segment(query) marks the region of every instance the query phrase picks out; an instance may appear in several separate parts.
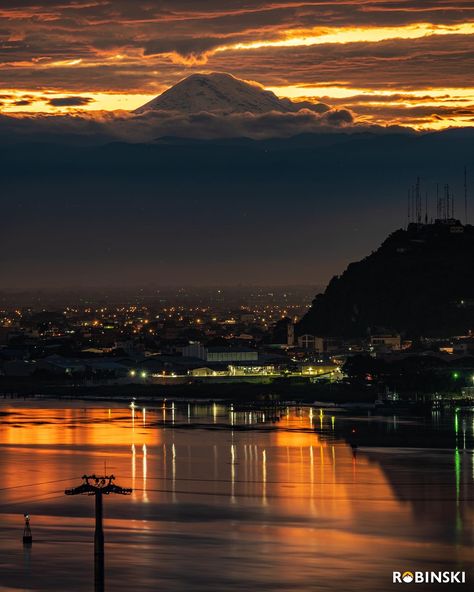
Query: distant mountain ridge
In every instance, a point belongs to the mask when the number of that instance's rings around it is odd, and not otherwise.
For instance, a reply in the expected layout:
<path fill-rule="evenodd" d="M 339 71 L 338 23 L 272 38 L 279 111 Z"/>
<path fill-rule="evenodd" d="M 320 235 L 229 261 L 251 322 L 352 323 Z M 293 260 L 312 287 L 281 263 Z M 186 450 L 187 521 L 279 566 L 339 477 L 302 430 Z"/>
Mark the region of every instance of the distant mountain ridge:
<path fill-rule="evenodd" d="M 209 74 L 194 74 L 182 80 L 149 102 L 134 111 L 139 114 L 154 110 L 175 111 L 182 113 L 190 113 L 209 112 L 225 114 L 240 113 L 246 113 L 261 114 L 273 111 L 283 113 L 297 112 L 301 109 L 306 108 L 322 114 L 331 108 L 321 103 L 299 102 L 293 102 L 289 99 L 277 97 L 273 92 L 266 90 L 256 84 L 252 84 L 225 73 L 211 73 Z"/>
<path fill-rule="evenodd" d="M 334 276 L 324 293 L 318 295 L 307 313 L 298 325 L 298 333 L 332 337 L 364 337 L 371 333 L 399 332 L 410 337 L 464 335 L 474 326 L 474 226 L 462 226 L 458 220 L 425 225 L 411 224 L 407 230 L 398 230 L 388 237 L 378 250 L 359 262 L 351 263 L 341 276 Z"/>

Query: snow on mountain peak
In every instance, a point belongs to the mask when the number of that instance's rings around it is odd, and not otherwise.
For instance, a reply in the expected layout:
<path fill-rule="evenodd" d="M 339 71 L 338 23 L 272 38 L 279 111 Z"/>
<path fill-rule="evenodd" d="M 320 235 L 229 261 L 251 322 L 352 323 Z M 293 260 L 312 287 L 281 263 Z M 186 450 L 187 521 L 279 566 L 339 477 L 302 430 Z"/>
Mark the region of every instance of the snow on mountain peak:
<path fill-rule="evenodd" d="M 174 111 L 188 114 L 202 112 L 216 112 L 221 114 L 242 113 L 249 112 L 255 114 L 260 114 L 274 111 L 283 113 L 288 112 L 295 112 L 304 107 L 313 109 L 321 112 L 327 110 L 326 106 L 307 103 L 294 103 L 288 99 L 278 98 L 273 92 L 265 90 L 261 86 L 238 79 L 229 74 L 223 73 L 213 73 L 209 74 L 194 74 L 184 79 L 135 111 L 135 113 L 142 113 L 155 110 L 168 111 Z"/>

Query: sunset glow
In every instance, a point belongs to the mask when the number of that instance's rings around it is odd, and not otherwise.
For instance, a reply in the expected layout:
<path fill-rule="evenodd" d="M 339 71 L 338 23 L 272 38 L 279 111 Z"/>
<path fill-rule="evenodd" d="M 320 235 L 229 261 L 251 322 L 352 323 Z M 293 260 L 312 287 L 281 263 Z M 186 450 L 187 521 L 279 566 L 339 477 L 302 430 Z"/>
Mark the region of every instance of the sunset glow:
<path fill-rule="evenodd" d="M 416 39 L 432 35 L 472 35 L 474 31 L 474 23 L 465 23 L 454 26 L 434 26 L 428 23 L 420 23 L 403 27 L 389 27 L 326 29 L 298 30 L 285 32 L 282 39 L 267 41 L 257 41 L 220 47 L 215 51 L 258 49 L 265 47 L 293 47 L 340 43 L 341 44 L 368 42 L 373 43 L 393 39 Z"/>
<path fill-rule="evenodd" d="M 250 5 L 232 0 L 224 4 L 216 2 L 186 2 L 160 3 L 160 8 L 148 3 L 130 5 L 120 2 L 4 3 L 0 13 L 2 28 L 0 51 L 0 99 L 4 113 L 68 113 L 80 111 L 133 110 L 192 73 L 227 72 L 239 78 L 258 82 L 279 96 L 299 100 L 321 101 L 350 109 L 357 121 L 388 125 L 399 124 L 421 129 L 472 125 L 474 118 L 474 92 L 464 73 L 473 71 L 472 45 L 474 34 L 473 6 L 468 2 L 442 2 L 409 0 L 400 4 L 371 0 L 363 3 L 326 1 L 305 3 L 294 1 L 275 3 L 261 0 Z"/>
<path fill-rule="evenodd" d="M 112 111 L 119 110 L 132 111 L 151 99 L 156 95 L 150 94 L 96 93 L 73 93 L 73 97 L 66 91 L 49 91 L 41 92 L 34 90 L 23 91 L 15 89 L 4 89 L 3 111 L 7 113 L 68 113 L 82 111 Z M 73 104 L 75 98 L 77 103 L 83 102 L 83 104 L 62 105 L 54 104 L 54 101 L 61 101 L 65 96 L 69 96 Z"/>

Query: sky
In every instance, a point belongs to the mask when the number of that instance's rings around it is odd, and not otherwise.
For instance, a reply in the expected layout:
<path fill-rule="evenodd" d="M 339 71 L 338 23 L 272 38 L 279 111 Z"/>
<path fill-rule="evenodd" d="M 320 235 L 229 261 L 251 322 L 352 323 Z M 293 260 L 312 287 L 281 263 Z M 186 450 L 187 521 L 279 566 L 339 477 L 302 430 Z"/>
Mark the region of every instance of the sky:
<path fill-rule="evenodd" d="M 282 97 L 323 102 L 335 108 L 341 107 L 352 112 L 359 123 L 409 126 L 419 129 L 438 129 L 454 126 L 473 126 L 474 119 L 474 59 L 474 2 L 463 0 L 331 0 L 308 2 L 297 0 L 167 0 L 157 1 L 113 0 L 3 0 L 0 4 L 0 101 L 3 114 L 39 113 L 75 113 L 79 111 L 130 110 L 136 108 L 190 74 L 197 72 L 227 72 L 241 79 L 258 82 Z"/>
<path fill-rule="evenodd" d="M 469 180 L 470 213 L 474 213 L 472 189 L 474 174 L 474 1 L 457 0 L 247 0 L 0 0 L 0 178 L 3 227 L 0 239 L 0 290 L 53 289 L 94 286 L 284 284 L 322 285 L 379 246 L 389 233 L 407 224 L 407 192 L 419 176 L 432 215 L 436 210 L 436 187 L 449 182 L 462 216 L 464 166 Z M 239 112 L 133 111 L 190 74 L 220 72 L 258 84 L 282 97 L 315 105 L 289 112 Z"/>
<path fill-rule="evenodd" d="M 436 189 L 448 182 L 455 200 L 455 215 L 465 222 L 463 191 L 463 164 L 467 164 L 470 221 L 474 221 L 474 130 L 463 129 L 424 134 L 358 134 L 332 133 L 284 139 L 253 140 L 174 141 L 145 144 L 118 143 L 90 146 L 26 143 L 0 146 L 0 181 L 3 225 L 0 240 L 0 291 L 100 287 L 276 285 L 323 285 L 349 265 L 373 252 L 391 232 L 407 225 L 407 191 L 420 175 L 421 193 L 429 201 L 429 218 L 436 216 Z"/>

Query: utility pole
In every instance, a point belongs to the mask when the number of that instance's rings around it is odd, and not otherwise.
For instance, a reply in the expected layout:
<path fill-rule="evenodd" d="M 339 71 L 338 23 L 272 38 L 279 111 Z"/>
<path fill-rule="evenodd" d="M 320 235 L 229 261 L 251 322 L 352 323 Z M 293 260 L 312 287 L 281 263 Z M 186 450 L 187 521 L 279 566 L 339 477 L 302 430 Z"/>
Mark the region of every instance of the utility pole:
<path fill-rule="evenodd" d="M 124 495 L 130 495 L 133 489 L 127 488 L 122 488 L 114 483 L 115 478 L 113 475 L 107 476 L 98 476 L 94 475 L 83 475 L 83 483 L 77 487 L 65 490 L 65 495 L 78 495 L 83 494 L 95 496 L 95 523 L 94 546 L 94 560 L 95 592 L 104 592 L 104 543 L 103 520 L 103 495 L 108 495 L 112 493 Z"/>

